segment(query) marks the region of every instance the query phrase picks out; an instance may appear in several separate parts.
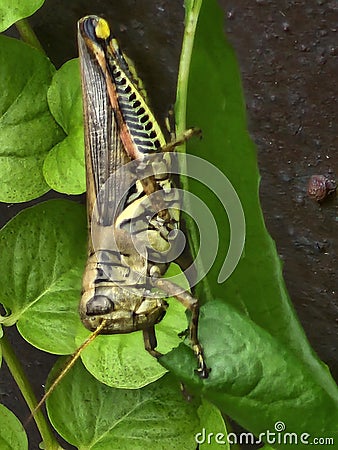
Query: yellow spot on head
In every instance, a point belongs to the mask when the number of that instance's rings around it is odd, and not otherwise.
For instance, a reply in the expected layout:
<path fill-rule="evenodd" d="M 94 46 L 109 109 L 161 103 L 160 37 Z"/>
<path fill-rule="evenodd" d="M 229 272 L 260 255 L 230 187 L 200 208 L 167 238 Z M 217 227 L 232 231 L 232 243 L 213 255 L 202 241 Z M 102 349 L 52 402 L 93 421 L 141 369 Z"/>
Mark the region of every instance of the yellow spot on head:
<path fill-rule="evenodd" d="M 101 39 L 107 39 L 110 35 L 110 29 L 108 24 L 107 21 L 101 18 L 98 21 L 98 22 L 95 29 L 96 36 Z"/>

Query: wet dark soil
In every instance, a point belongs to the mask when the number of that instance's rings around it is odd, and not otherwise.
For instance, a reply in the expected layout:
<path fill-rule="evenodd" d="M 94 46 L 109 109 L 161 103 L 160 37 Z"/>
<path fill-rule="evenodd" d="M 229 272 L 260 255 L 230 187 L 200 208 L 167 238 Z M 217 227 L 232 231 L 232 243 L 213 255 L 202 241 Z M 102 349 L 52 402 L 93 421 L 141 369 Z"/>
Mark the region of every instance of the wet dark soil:
<path fill-rule="evenodd" d="M 338 359 L 337 344 L 338 320 L 337 271 L 337 200 L 334 196 L 321 205 L 308 198 L 306 192 L 310 176 L 314 174 L 337 174 L 337 86 L 334 80 L 338 69 L 337 30 L 337 3 L 320 1 L 251 1 L 221 2 L 228 18 L 226 25 L 227 34 L 235 49 L 240 64 L 247 106 L 250 132 L 257 145 L 259 165 L 262 178 L 260 193 L 267 228 L 276 242 L 279 253 L 284 262 L 284 274 L 287 286 L 301 322 L 312 345 L 320 357 L 331 369 L 332 374 L 338 379 Z"/>
<path fill-rule="evenodd" d="M 307 183 L 312 174 L 337 174 L 337 159 L 335 149 L 337 130 L 336 104 L 337 92 L 337 5 L 335 1 L 312 0 L 297 1 L 259 0 L 220 0 L 225 16 L 225 29 L 238 57 L 244 88 L 250 133 L 257 146 L 259 165 L 262 178 L 260 191 L 262 206 L 267 227 L 276 242 L 279 254 L 284 262 L 284 273 L 287 286 L 301 322 L 311 344 L 321 359 L 329 366 L 333 376 L 338 380 L 337 335 L 338 328 L 337 269 L 337 199 L 334 197 L 320 205 L 306 196 Z M 149 91 L 159 94 L 152 101 L 156 114 L 164 118 L 174 99 L 184 13 L 181 2 L 150 0 L 103 1 L 77 0 L 72 2 L 46 0 L 45 5 L 30 21 L 52 61 L 58 66 L 68 59 L 76 56 L 75 24 L 78 18 L 89 13 L 105 14 L 116 30 L 126 52 L 133 58 Z M 13 343 L 38 396 L 42 396 L 42 385 L 55 358 L 30 347 L 12 329 L 8 337 Z M 23 420 L 27 419 L 28 411 L 6 368 L 1 368 L 0 399 Z M 0 205 L 0 218 L 2 225 L 25 205 Z M 30 449 L 38 449 L 39 437 L 32 423 L 28 429 L 30 436 Z"/>

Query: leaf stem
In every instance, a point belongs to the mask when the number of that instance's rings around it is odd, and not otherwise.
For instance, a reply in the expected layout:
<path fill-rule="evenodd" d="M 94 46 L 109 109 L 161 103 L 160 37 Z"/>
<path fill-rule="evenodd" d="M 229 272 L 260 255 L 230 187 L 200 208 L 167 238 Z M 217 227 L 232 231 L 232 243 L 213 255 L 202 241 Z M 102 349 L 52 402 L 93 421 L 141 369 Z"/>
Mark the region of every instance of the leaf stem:
<path fill-rule="evenodd" d="M 175 107 L 176 125 L 176 131 L 179 137 L 186 129 L 187 91 L 188 91 L 189 72 L 196 28 L 197 23 L 202 2 L 202 0 L 185 0 L 186 15 L 185 16 L 185 28 L 182 46 L 179 69 L 177 87 L 177 95 Z"/>
<path fill-rule="evenodd" d="M 175 108 L 176 128 L 176 136 L 182 136 L 186 129 L 187 101 L 189 76 L 191 60 L 194 43 L 196 29 L 200 11 L 202 4 L 202 0 L 185 0 L 185 7 L 186 11 L 185 20 L 185 27 L 182 46 L 179 68 L 177 87 L 177 92 Z M 199 249 L 199 234 L 195 222 L 189 214 L 184 215 L 188 231 L 188 238 L 191 250 L 195 261 L 195 265 L 198 272 L 204 273 L 203 262 L 195 258 Z M 210 287 L 205 276 L 202 281 L 203 286 L 202 288 L 205 296 L 210 296 Z M 183 190 L 189 191 L 189 180 L 187 176 L 181 176 L 180 179 Z M 186 161 L 182 158 L 179 163 L 186 166 L 181 168 L 183 173 L 187 173 Z M 186 153 L 186 145 L 185 142 L 180 147 L 182 153 Z M 187 210 L 191 210 L 187 204 Z M 188 198 L 183 201 L 187 202 Z"/>
<path fill-rule="evenodd" d="M 38 50 L 42 53 L 45 54 L 45 52 L 41 44 L 32 28 L 29 23 L 27 19 L 20 19 L 22 20 L 18 20 L 15 24 L 18 31 L 23 41 L 27 43 Z"/>
<path fill-rule="evenodd" d="M 37 405 L 37 401 L 31 386 L 24 372 L 21 364 L 14 352 L 14 351 L 5 334 L 4 334 L 0 342 L 4 359 L 29 408 L 32 412 Z M 45 448 L 49 450 L 57 450 L 61 449 L 52 432 L 44 416 L 41 411 L 37 411 L 34 416 L 34 419 L 41 435 Z"/>

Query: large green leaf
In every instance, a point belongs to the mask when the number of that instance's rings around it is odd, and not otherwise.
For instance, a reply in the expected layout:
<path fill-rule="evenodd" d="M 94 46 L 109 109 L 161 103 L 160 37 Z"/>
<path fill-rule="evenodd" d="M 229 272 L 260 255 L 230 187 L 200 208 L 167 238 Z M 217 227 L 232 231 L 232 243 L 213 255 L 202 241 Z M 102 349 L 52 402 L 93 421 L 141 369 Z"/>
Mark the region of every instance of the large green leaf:
<path fill-rule="evenodd" d="M 0 446 L 1 450 L 24 450 L 28 449 L 28 443 L 27 436 L 25 432 L 24 428 L 20 422 L 13 413 L 4 406 L 5 405 L 0 404 Z"/>
<path fill-rule="evenodd" d="M 73 352 L 76 348 L 74 340 L 77 328 L 80 324 L 77 309 L 80 296 L 81 279 L 85 261 L 86 232 L 84 208 L 76 203 L 64 200 L 52 200 L 24 210 L 8 223 L 0 232 L 0 258 L 1 262 L 0 283 L 2 287 L 0 301 L 8 312 L 7 316 L 1 318 L 1 322 L 7 326 L 17 323 L 18 330 L 26 340 L 39 348 L 53 353 L 66 354 Z"/>
<path fill-rule="evenodd" d="M 45 178 L 50 187 L 59 192 L 70 194 L 82 194 L 85 190 L 84 141 L 82 111 L 82 102 L 79 63 L 77 58 L 64 64 L 54 76 L 48 92 L 48 101 L 50 109 L 55 119 L 65 131 L 67 135 L 64 140 L 57 144 L 46 157 L 43 170 Z"/>
<path fill-rule="evenodd" d="M 190 73 L 188 99 L 188 122 L 202 128 L 204 139 L 189 143 L 189 153 L 206 159 L 224 172 L 234 187 L 241 201 L 246 221 L 246 239 L 244 251 L 239 263 L 230 278 L 224 283 L 218 283 L 218 276 L 230 242 L 230 233 L 225 212 L 221 210 L 217 197 L 191 180 L 191 190 L 204 199 L 214 214 L 220 235 L 219 242 L 219 251 L 215 265 L 208 274 L 208 280 L 212 287 L 213 295 L 225 299 L 242 312 L 249 315 L 252 320 L 272 333 L 277 334 L 279 339 L 305 357 L 312 356 L 312 352 L 291 306 L 282 276 L 281 265 L 274 243 L 266 230 L 259 201 L 259 177 L 255 148 L 248 134 L 240 77 L 235 56 L 230 46 L 224 39 L 222 13 L 215 0 L 203 3 L 195 40 Z M 215 194 L 219 196 L 224 186 L 216 186 Z"/>
<path fill-rule="evenodd" d="M 257 435 L 269 431 L 274 432 L 276 423 L 281 421 L 285 424 L 287 432 L 308 433 L 313 435 L 333 437 L 337 434 L 338 410 L 334 391 L 329 384 L 325 384 L 327 376 L 324 368 L 321 383 L 314 377 L 310 367 L 276 337 L 254 323 L 249 318 L 221 300 L 213 300 L 201 308 L 200 336 L 205 348 L 208 363 L 212 370 L 208 379 L 202 382 L 193 373 L 195 362 L 191 351 L 184 345 L 162 358 L 162 362 L 166 362 L 167 367 L 175 371 L 176 375 L 191 388 L 198 391 L 202 389 L 203 395 L 242 425 Z"/>
<path fill-rule="evenodd" d="M 138 390 L 115 389 L 108 387 L 94 379 L 83 367 L 81 363 L 76 363 L 47 401 L 47 408 L 50 419 L 53 425 L 63 438 L 80 449 L 94 450 L 125 449 L 184 450 L 192 450 L 196 448 L 195 435 L 200 429 L 199 419 L 197 415 L 197 409 L 198 403 L 185 401 L 180 391 L 179 382 L 173 380 L 170 376 L 166 376 L 157 382 Z M 63 365 L 63 360 L 58 366 Z"/>
<path fill-rule="evenodd" d="M 37 50 L 19 41 L 0 35 L 0 83 L 2 87 L 0 95 L 0 201 L 9 202 L 21 202 L 30 200 L 43 194 L 49 190 L 42 173 L 42 167 L 44 159 L 49 150 L 61 139 L 63 133 L 54 120 L 49 111 L 47 103 L 47 89 L 51 80 L 54 68 L 48 59 Z"/>
<path fill-rule="evenodd" d="M 44 0 L 24 0 L 26 1 L 18 0 L 0 0 L 0 32 L 4 31 L 17 21 L 23 18 L 25 18 L 33 14 L 36 10 L 40 8 L 44 2 Z"/>

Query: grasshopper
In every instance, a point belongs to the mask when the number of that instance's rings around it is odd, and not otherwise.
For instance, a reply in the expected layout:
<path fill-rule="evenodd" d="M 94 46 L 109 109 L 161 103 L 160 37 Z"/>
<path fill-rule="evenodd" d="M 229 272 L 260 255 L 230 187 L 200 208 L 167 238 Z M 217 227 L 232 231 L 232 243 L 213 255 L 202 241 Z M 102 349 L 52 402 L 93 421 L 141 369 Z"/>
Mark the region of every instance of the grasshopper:
<path fill-rule="evenodd" d="M 148 104 L 141 84 L 110 30 L 107 22 L 98 16 L 87 16 L 78 21 L 78 40 L 81 70 L 84 111 L 88 226 L 89 230 L 88 257 L 84 274 L 82 294 L 79 309 L 82 322 L 91 331 L 99 330 L 100 334 L 121 334 L 142 330 L 145 348 L 152 356 L 158 358 L 162 355 L 156 350 L 157 344 L 155 326 L 164 316 L 168 306 L 165 297 L 174 297 L 191 311 L 189 334 L 192 347 L 197 359 L 197 374 L 202 378 L 207 378 L 209 373 L 198 337 L 199 304 L 196 298 L 169 280 L 162 278 L 170 264 L 160 256 L 175 246 L 175 237 L 179 228 L 180 197 L 175 193 L 175 188 L 170 172 L 172 151 L 181 141 L 167 144 L 163 134 Z"/>

